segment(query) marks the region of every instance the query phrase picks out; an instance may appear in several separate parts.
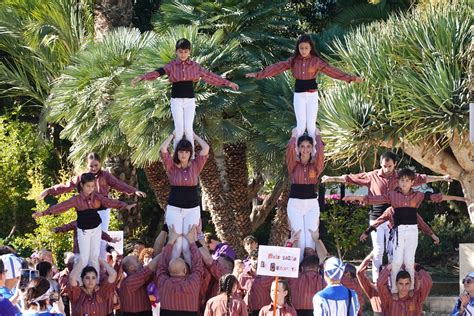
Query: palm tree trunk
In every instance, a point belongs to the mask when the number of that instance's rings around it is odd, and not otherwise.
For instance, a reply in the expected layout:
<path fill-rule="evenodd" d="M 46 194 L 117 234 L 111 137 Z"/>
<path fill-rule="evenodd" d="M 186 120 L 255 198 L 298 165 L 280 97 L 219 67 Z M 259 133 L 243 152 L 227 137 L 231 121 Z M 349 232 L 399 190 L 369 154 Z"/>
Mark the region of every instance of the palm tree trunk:
<path fill-rule="evenodd" d="M 133 11 L 133 2 L 130 0 L 96 0 L 94 10 L 94 25 L 95 35 L 94 37 L 96 41 L 101 41 L 106 33 L 115 27 L 122 27 L 120 26 L 128 27 L 132 25 Z"/>
<path fill-rule="evenodd" d="M 155 194 L 155 197 L 160 207 L 164 210 L 166 209 L 167 201 L 169 194 L 170 190 L 170 186 L 169 182 L 168 177 L 164 168 L 162 164 L 157 161 L 150 164 L 144 168 L 145 173 L 148 181 Z"/>
<path fill-rule="evenodd" d="M 280 197 L 280 201 L 278 206 L 276 210 L 276 213 L 272 221 L 271 236 L 270 234 L 269 244 L 271 245 L 282 246 L 288 237 L 289 228 L 288 221 L 287 211 L 287 207 L 289 196 L 289 190 L 285 189 L 282 193 Z"/>

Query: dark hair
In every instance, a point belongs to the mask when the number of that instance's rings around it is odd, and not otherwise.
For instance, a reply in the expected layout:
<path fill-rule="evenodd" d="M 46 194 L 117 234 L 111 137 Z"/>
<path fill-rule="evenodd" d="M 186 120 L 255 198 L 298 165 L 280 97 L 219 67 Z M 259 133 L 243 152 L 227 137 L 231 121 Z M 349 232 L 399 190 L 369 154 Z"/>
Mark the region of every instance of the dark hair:
<path fill-rule="evenodd" d="M 312 137 L 308 135 L 303 135 L 299 137 L 297 141 L 297 146 L 299 146 L 305 141 L 309 142 L 312 145 L 314 145 L 314 141 Z"/>
<path fill-rule="evenodd" d="M 407 178 L 413 181 L 414 180 L 416 179 L 416 175 L 415 172 L 410 169 L 404 168 L 405 169 L 401 169 L 398 173 L 398 179 L 405 178 Z"/>
<path fill-rule="evenodd" d="M 355 266 L 354 266 L 351 264 L 346 264 L 345 267 L 344 274 L 347 273 L 349 273 L 351 278 L 353 279 L 357 277 L 356 270 Z"/>
<path fill-rule="evenodd" d="M 231 274 L 227 274 L 222 276 L 219 280 L 219 293 L 225 293 L 227 296 L 226 315 L 231 315 L 232 299 L 232 294 L 233 296 L 232 290 L 235 284 L 238 282 L 236 277 Z"/>
<path fill-rule="evenodd" d="M 283 279 L 278 279 L 278 283 L 281 284 L 279 283 L 283 284 L 284 291 L 287 291 L 288 293 L 285 298 L 285 303 L 289 305 L 291 305 L 291 291 L 287 281 Z M 275 282 L 274 280 L 272 283 Z M 277 303 L 275 302 L 274 302 L 275 304 Z"/>
<path fill-rule="evenodd" d="M 217 236 L 216 234 L 210 233 L 208 232 L 204 234 L 204 239 L 207 244 L 211 243 L 212 240 L 219 241 L 220 241 Z"/>
<path fill-rule="evenodd" d="M 316 271 L 319 267 L 319 260 L 318 256 L 314 255 L 310 255 L 310 256 L 305 257 L 300 264 L 301 269 L 305 270 L 306 269 L 316 269 Z"/>
<path fill-rule="evenodd" d="M 101 160 L 100 155 L 98 153 L 92 152 L 87 155 L 87 160 L 96 160 L 100 162 Z"/>
<path fill-rule="evenodd" d="M 91 272 L 95 273 L 96 277 L 97 277 L 98 274 L 96 269 L 94 267 L 90 266 L 86 266 L 82 271 L 80 276 L 82 280 L 86 275 L 86 274 Z"/>
<path fill-rule="evenodd" d="M 401 279 L 409 279 L 411 282 L 411 277 L 409 273 L 408 272 L 404 270 L 401 270 L 397 273 L 396 278 L 396 282 L 397 282 Z"/>
<path fill-rule="evenodd" d="M 38 270 L 41 277 L 47 277 L 48 272 L 52 271 L 52 267 L 51 263 L 45 261 L 38 263 L 36 266 L 36 270 Z"/>
<path fill-rule="evenodd" d="M 193 148 L 192 144 L 189 140 L 185 139 L 181 139 L 178 143 L 174 151 L 173 158 L 173 162 L 177 164 L 181 163 L 178 157 L 178 152 L 181 151 L 186 151 L 190 152 L 190 160 L 193 153 Z"/>
<path fill-rule="evenodd" d="M 398 157 L 395 153 L 391 151 L 386 151 L 388 152 L 385 152 L 381 155 L 380 160 L 381 161 L 385 159 L 386 160 L 391 160 L 395 163 L 397 163 L 398 159 Z"/>
<path fill-rule="evenodd" d="M 296 43 L 295 49 L 291 60 L 291 66 L 293 66 L 295 59 L 300 56 L 299 49 L 299 45 L 302 43 L 307 43 L 310 45 L 311 49 L 310 54 L 313 56 L 320 57 L 315 47 L 315 43 L 309 35 L 304 34 L 299 37 Z"/>
<path fill-rule="evenodd" d="M 4 272 L 5 270 L 5 269 L 4 265 L 3 260 L 0 259 L 0 274 Z"/>
<path fill-rule="evenodd" d="M 253 250 L 249 255 L 250 258 L 258 258 L 258 250 Z"/>
<path fill-rule="evenodd" d="M 48 298 L 37 302 L 32 302 L 37 298 L 43 295 L 48 291 L 50 287 L 50 283 L 47 279 L 43 277 L 39 277 L 30 281 L 26 290 L 25 298 L 26 308 L 30 308 L 33 304 L 38 305 L 40 309 L 45 309 L 47 306 L 47 302 Z"/>
<path fill-rule="evenodd" d="M 3 255 L 8 254 L 15 253 L 15 251 L 11 246 L 5 245 L 0 245 L 0 256 Z"/>
<path fill-rule="evenodd" d="M 176 43 L 176 50 L 181 49 L 190 49 L 191 51 L 191 45 L 190 41 L 184 38 L 180 38 Z"/>
<path fill-rule="evenodd" d="M 253 242 L 258 243 L 258 242 L 257 238 L 252 235 L 250 235 L 246 236 L 243 240 L 244 243 L 249 243 Z"/>
<path fill-rule="evenodd" d="M 80 182 L 77 184 L 77 188 L 78 192 L 82 192 L 82 188 L 84 184 L 91 182 L 95 182 L 96 178 L 94 174 L 90 173 L 83 173 L 80 178 Z"/>

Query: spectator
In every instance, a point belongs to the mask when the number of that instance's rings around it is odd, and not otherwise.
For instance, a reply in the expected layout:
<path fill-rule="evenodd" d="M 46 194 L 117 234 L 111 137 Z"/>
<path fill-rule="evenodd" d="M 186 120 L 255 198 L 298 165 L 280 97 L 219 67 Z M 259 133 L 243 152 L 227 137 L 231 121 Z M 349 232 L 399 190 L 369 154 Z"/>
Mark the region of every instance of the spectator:
<path fill-rule="evenodd" d="M 144 266 L 147 266 L 153 259 L 154 248 L 144 248 L 140 253 L 140 254 L 138 257 L 139 262 Z"/>
<path fill-rule="evenodd" d="M 50 284 L 48 280 L 42 276 L 38 278 L 34 279 L 29 283 L 24 296 L 24 310 L 22 311 L 22 315 L 27 316 L 48 316 L 63 315 L 65 310 L 54 308 L 49 311 L 51 293 L 50 288 Z"/>
<path fill-rule="evenodd" d="M 464 291 L 460 296 L 456 303 L 452 312 L 450 316 L 455 316 L 474 315 L 474 272 L 471 272 L 463 279 Z"/>
<path fill-rule="evenodd" d="M 235 296 L 239 286 L 237 278 L 231 274 L 226 274 L 219 279 L 219 295 L 212 298 L 207 301 L 205 309 L 204 316 L 219 316 L 223 315 L 236 316 L 247 316 L 248 314 L 247 307 L 244 301 Z"/>
<path fill-rule="evenodd" d="M 285 316 L 296 316 L 297 314 L 296 310 L 292 307 L 291 302 L 291 296 L 290 289 L 287 282 L 281 279 L 278 282 L 278 288 L 277 286 L 277 282 L 275 281 L 272 282 L 270 293 L 270 298 L 272 301 L 272 303 L 261 308 L 258 316 L 269 316 L 274 315 L 274 309 L 276 305 L 276 315 Z M 276 295 L 276 301 L 274 300 Z"/>
<path fill-rule="evenodd" d="M 22 267 L 22 263 L 21 259 L 14 254 L 7 254 L 0 257 L 3 262 L 5 271 L 4 276 L 0 282 L 0 295 L 9 300 L 15 305 L 17 304 L 20 297 L 18 292 L 15 291 L 19 281 Z"/>
<path fill-rule="evenodd" d="M 234 260 L 234 268 L 232 273 L 237 279 L 243 273 L 245 266 L 243 261 L 239 259 L 235 259 L 237 260 Z"/>
<path fill-rule="evenodd" d="M 19 313 L 20 312 L 17 307 L 16 307 L 6 298 L 0 295 L 0 316 L 13 316 Z M 0 285 L 5 282 L 6 273 L 8 272 L 5 268 L 3 262 L 3 260 L 0 260 Z"/>
<path fill-rule="evenodd" d="M 258 250 L 258 242 L 255 236 L 249 235 L 244 238 L 243 241 L 244 248 L 247 253 L 247 257 L 244 260 L 245 267 L 249 267 L 251 264 L 251 260 L 250 255 L 253 251 Z"/>
<path fill-rule="evenodd" d="M 235 252 L 228 243 L 224 242 L 220 242 L 218 238 L 215 234 L 209 233 L 204 234 L 204 239 L 208 247 L 212 254 L 212 258 L 215 260 L 224 255 L 228 257 L 233 261 L 236 257 L 236 253 Z"/>
<path fill-rule="evenodd" d="M 140 240 L 138 240 L 134 242 L 133 246 L 133 250 L 131 254 L 137 257 L 139 257 L 140 253 L 142 252 L 142 250 L 146 248 L 146 246 L 144 242 Z"/>

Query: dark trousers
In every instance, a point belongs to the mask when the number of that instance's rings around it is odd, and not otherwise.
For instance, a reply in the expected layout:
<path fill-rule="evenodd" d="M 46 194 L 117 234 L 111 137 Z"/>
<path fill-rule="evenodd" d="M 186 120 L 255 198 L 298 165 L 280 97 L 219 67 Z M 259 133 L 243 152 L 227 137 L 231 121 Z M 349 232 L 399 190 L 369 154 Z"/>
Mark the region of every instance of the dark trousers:
<path fill-rule="evenodd" d="M 251 312 L 251 316 L 258 316 L 259 314 L 259 310 L 255 310 Z"/>

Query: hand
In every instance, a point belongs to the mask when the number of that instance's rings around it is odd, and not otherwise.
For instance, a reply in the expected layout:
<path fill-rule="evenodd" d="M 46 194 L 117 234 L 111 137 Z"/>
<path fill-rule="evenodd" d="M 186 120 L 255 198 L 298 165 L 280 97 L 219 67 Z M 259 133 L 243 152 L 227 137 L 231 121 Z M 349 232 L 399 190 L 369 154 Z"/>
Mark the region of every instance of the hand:
<path fill-rule="evenodd" d="M 136 191 L 135 194 L 136 195 L 139 197 L 146 198 L 146 193 L 141 191 Z"/>
<path fill-rule="evenodd" d="M 174 225 L 171 225 L 169 234 L 168 242 L 169 244 L 173 244 L 177 241 L 176 240 L 182 235 L 177 233 Z"/>
<path fill-rule="evenodd" d="M 105 266 L 107 263 L 101 258 L 98 259 L 98 260 L 100 267 L 105 267 Z"/>
<path fill-rule="evenodd" d="M 465 308 L 470 301 L 470 295 L 467 293 L 465 293 L 460 296 L 461 305 Z"/>
<path fill-rule="evenodd" d="M 356 80 L 355 78 L 354 82 L 359 83 L 365 82 L 364 81 L 364 79 L 360 77 L 356 77 Z"/>
<path fill-rule="evenodd" d="M 229 87 L 235 91 L 239 89 L 239 86 L 236 84 L 232 82 L 229 84 Z"/>
<path fill-rule="evenodd" d="M 41 200 L 45 198 L 47 195 L 48 197 L 48 189 L 44 190 L 43 190 L 37 198 L 37 200 Z"/>
<path fill-rule="evenodd" d="M 40 212 L 38 211 L 34 213 L 33 212 L 32 216 L 35 220 L 36 219 L 45 215 L 45 214 L 42 213 L 44 212 Z"/>
<path fill-rule="evenodd" d="M 132 87 L 134 87 L 136 84 L 137 83 L 141 81 L 142 81 L 142 80 L 141 76 L 138 76 L 134 78 L 131 82 Z"/>
<path fill-rule="evenodd" d="M 116 243 L 120 241 L 122 239 L 119 237 L 115 237 L 113 238 L 112 239 L 112 243 Z"/>
<path fill-rule="evenodd" d="M 137 204 L 136 203 L 132 203 L 134 204 L 127 205 L 125 208 L 129 211 L 133 208 L 136 207 Z"/>
<path fill-rule="evenodd" d="M 316 242 L 319 240 L 319 230 L 317 229 L 314 231 L 313 231 L 310 229 L 307 230 L 309 231 L 311 235 L 313 240 Z"/>
<path fill-rule="evenodd" d="M 440 240 L 438 236 L 434 234 L 432 234 L 431 237 L 433 240 L 435 245 L 439 245 L 440 244 Z"/>
<path fill-rule="evenodd" d="M 247 78 L 256 78 L 256 73 L 248 73 L 244 76 Z"/>
<path fill-rule="evenodd" d="M 316 127 L 314 135 L 316 136 L 320 135 L 320 131 L 319 128 Z"/>
<path fill-rule="evenodd" d="M 321 179 L 321 183 L 331 182 L 331 177 L 324 175 Z"/>
<path fill-rule="evenodd" d="M 111 254 L 112 254 L 112 258 L 115 263 L 118 259 L 120 255 L 116 250 L 113 250 Z"/>
<path fill-rule="evenodd" d="M 292 137 L 297 137 L 298 133 L 298 131 L 296 127 L 294 129 L 293 127 L 292 133 Z"/>
<path fill-rule="evenodd" d="M 295 232 L 294 230 L 291 231 L 291 235 L 289 241 L 290 242 L 293 244 L 297 243 L 299 240 L 301 232 L 301 229 L 299 229 L 299 230 Z"/>
<path fill-rule="evenodd" d="M 190 244 L 196 242 L 197 238 L 196 232 L 197 228 L 197 226 L 195 225 L 189 225 L 189 232 L 187 233 L 185 237 L 188 241 Z"/>
<path fill-rule="evenodd" d="M 356 202 L 363 203 L 364 199 L 364 197 L 360 196 L 347 196 L 343 198 L 344 201 L 349 202 Z"/>
<path fill-rule="evenodd" d="M 359 240 L 363 242 L 368 238 L 368 234 L 367 234 L 364 232 L 359 238 Z M 373 253 L 372 256 L 373 258 Z"/>
<path fill-rule="evenodd" d="M 444 181 L 448 182 L 452 182 L 453 181 L 450 175 L 444 175 L 443 178 Z"/>

